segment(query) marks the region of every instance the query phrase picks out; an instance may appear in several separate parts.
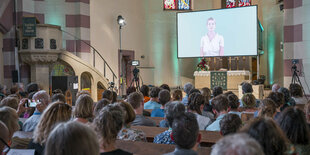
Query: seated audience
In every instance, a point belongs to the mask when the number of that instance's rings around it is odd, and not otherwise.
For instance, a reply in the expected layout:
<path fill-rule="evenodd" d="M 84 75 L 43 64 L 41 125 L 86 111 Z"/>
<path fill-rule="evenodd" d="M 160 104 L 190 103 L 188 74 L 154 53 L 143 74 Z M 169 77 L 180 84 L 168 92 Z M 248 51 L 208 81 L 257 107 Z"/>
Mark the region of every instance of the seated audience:
<path fill-rule="evenodd" d="M 188 103 L 188 100 L 189 94 L 192 89 L 194 89 L 194 86 L 190 83 L 189 82 L 185 84 L 183 90 L 184 88 L 184 92 L 187 94 L 185 95 L 187 96 L 183 97 L 182 102 L 186 107 Z"/>
<path fill-rule="evenodd" d="M 254 117 L 260 116 L 258 117 L 267 117 L 274 118 L 276 114 L 277 110 L 276 112 L 276 105 L 274 101 L 268 98 L 265 99 L 261 101 L 257 111 L 254 113 Z"/>
<path fill-rule="evenodd" d="M 28 132 L 33 132 L 36 127 L 40 119 L 41 115 L 48 105 L 49 105 L 50 101 L 50 97 L 47 93 L 46 91 L 42 90 L 37 92 L 33 95 L 33 100 L 37 102 L 36 109 L 32 116 L 26 120 L 23 126 L 22 130 Z"/>
<path fill-rule="evenodd" d="M 218 86 L 215 86 L 212 91 L 213 98 L 214 98 L 219 95 L 223 94 L 223 90 L 222 87 Z M 211 98 L 211 100 L 212 100 L 212 99 Z"/>
<path fill-rule="evenodd" d="M 84 95 L 80 95 L 76 101 L 76 102 L 73 113 L 74 121 L 75 121 L 87 124 L 88 123 L 92 120 L 94 115 L 93 114 L 93 101 L 91 97 L 89 95 L 83 94 Z"/>
<path fill-rule="evenodd" d="M 287 107 L 295 106 L 296 105 L 295 101 L 291 96 L 290 91 L 286 88 L 282 87 L 278 89 L 278 92 L 283 94 L 284 96 L 284 104 L 282 108 L 281 107 L 281 111 L 282 111 Z"/>
<path fill-rule="evenodd" d="M 201 89 L 201 94 L 204 98 L 204 106 L 202 111 L 202 115 L 207 117 L 211 119 L 211 121 L 214 121 L 214 115 L 212 111 L 213 111 L 212 109 L 212 105 L 210 104 L 211 94 L 211 90 L 209 88 L 205 87 Z"/>
<path fill-rule="evenodd" d="M 240 104 L 239 101 L 238 97 L 234 94 L 230 94 L 227 96 L 229 107 L 230 105 L 230 109 L 229 113 L 232 114 L 237 114 L 241 119 L 241 112 L 239 112 L 239 108 L 238 110 Z"/>
<path fill-rule="evenodd" d="M 309 154 L 310 150 L 310 133 L 308 125 L 306 121 L 304 112 L 296 107 L 289 107 L 284 110 L 276 120 L 282 130 L 286 136 L 290 141 L 293 146 L 294 144 L 294 149 L 290 153 L 294 154 L 303 155 Z"/>
<path fill-rule="evenodd" d="M 201 136 L 199 132 L 199 127 L 194 114 L 187 112 L 185 112 L 174 120 L 172 126 L 172 130 L 171 137 L 176 144 L 175 150 L 170 153 L 165 154 L 168 155 L 179 155 L 183 154 L 190 155 L 198 155 L 197 151 L 201 138 Z"/>
<path fill-rule="evenodd" d="M 248 134 L 259 142 L 264 151 L 265 155 L 280 155 L 284 154 L 287 150 L 287 145 L 288 141 L 285 136 L 283 132 L 275 122 L 270 118 L 266 118 L 260 117 L 262 118 L 256 118 L 249 123 L 244 126 L 241 130 L 242 133 L 246 133 Z"/>
<path fill-rule="evenodd" d="M 113 92 L 109 90 L 105 90 L 102 94 L 102 99 L 108 99 L 112 104 L 113 102 L 112 103 L 113 100 Z"/>
<path fill-rule="evenodd" d="M 267 99 L 268 98 L 274 101 L 274 102 L 276 106 L 276 113 L 275 118 L 277 118 L 280 113 L 282 108 L 284 104 L 284 95 L 282 93 L 276 92 L 272 92 L 268 95 Z"/>
<path fill-rule="evenodd" d="M 94 108 L 94 116 L 97 116 L 101 110 L 102 109 L 109 104 L 110 104 L 112 103 L 108 100 L 106 99 L 102 99 L 100 100 L 96 103 L 96 104 Z"/>
<path fill-rule="evenodd" d="M 154 88 L 151 88 L 150 95 L 151 98 L 148 102 L 144 103 L 144 109 L 157 109 L 161 107 L 161 105 L 157 102 L 159 102 L 158 97 L 159 91 L 160 93 L 160 88 L 156 87 L 152 87 Z"/>
<path fill-rule="evenodd" d="M 242 125 L 242 122 L 240 116 L 230 113 L 232 114 L 229 114 L 225 115 L 221 121 L 220 122 L 220 131 L 221 135 L 226 136 L 226 135 L 236 133 Z"/>
<path fill-rule="evenodd" d="M 51 132 L 46 142 L 45 151 L 45 155 L 87 155 L 85 154 L 94 155 L 98 155 L 99 153 L 99 145 L 98 140 L 94 131 L 90 128 L 82 124 L 74 122 L 69 122 L 65 123 L 61 123 L 54 128 Z"/>
<path fill-rule="evenodd" d="M 264 153 L 261 146 L 260 145 L 256 140 L 252 138 L 248 135 L 243 133 L 237 133 L 239 134 L 234 134 L 226 136 L 218 141 L 216 143 L 213 147 L 212 152 L 211 150 L 211 155 L 263 155 Z"/>
<path fill-rule="evenodd" d="M 192 93 L 189 97 L 188 105 L 187 106 L 187 110 L 192 113 L 195 114 L 199 127 L 199 130 L 205 130 L 208 125 L 212 123 L 210 118 L 207 117 L 202 115 L 202 113 L 205 101 L 203 96 L 199 93 L 195 92 L 197 93 Z"/>
<path fill-rule="evenodd" d="M 182 91 L 183 90 L 177 89 L 173 91 L 172 94 L 172 101 L 182 101 L 183 96 Z"/>
<path fill-rule="evenodd" d="M 272 85 L 272 92 L 278 92 L 278 90 L 282 87 L 277 83 L 276 83 Z"/>
<path fill-rule="evenodd" d="M 207 102 L 208 101 L 211 99 L 211 90 L 209 88 L 205 87 L 203 88 L 202 88 L 200 92 L 201 92 L 201 93 Z"/>
<path fill-rule="evenodd" d="M 169 91 L 165 89 L 164 89 L 160 91 L 158 96 L 159 102 L 161 105 L 162 106 L 158 109 L 156 109 L 152 110 L 151 115 L 151 117 L 164 117 L 164 110 L 165 104 L 169 102 L 171 100 L 171 96 Z"/>
<path fill-rule="evenodd" d="M 13 97 L 7 97 L 3 99 L 0 103 L 0 107 L 7 106 L 12 108 L 16 110 L 18 109 L 19 102 L 18 104 L 19 100 L 17 98 Z"/>
<path fill-rule="evenodd" d="M 9 152 L 10 148 L 9 144 L 8 144 L 10 139 L 9 135 L 9 131 L 5 124 L 1 121 L 0 122 L 0 152 L 4 154 L 7 154 Z"/>
<path fill-rule="evenodd" d="M 140 89 L 140 92 L 143 94 L 144 98 L 144 103 L 148 102 L 150 100 L 149 93 L 149 87 L 146 85 L 142 85 Z"/>
<path fill-rule="evenodd" d="M 241 100 L 243 104 L 242 110 L 244 111 L 242 112 L 253 112 L 253 113 L 257 110 L 256 107 L 256 100 L 254 95 L 250 93 L 245 93 L 247 94 L 244 94 Z"/>
<path fill-rule="evenodd" d="M 18 117 L 16 110 L 7 106 L 5 106 L 0 108 L 0 121 L 1 121 L 5 124 L 8 129 L 9 133 L 8 138 L 9 136 L 9 141 L 11 141 L 11 139 L 14 133 L 15 132 L 19 130 Z"/>
<path fill-rule="evenodd" d="M 242 82 L 244 83 L 241 83 L 242 89 L 242 94 L 248 94 L 248 93 L 252 94 L 253 93 L 253 89 L 252 84 L 246 82 Z M 255 100 L 256 103 L 256 107 L 258 107 L 260 100 L 255 99 L 257 100 Z M 243 103 L 241 99 L 240 100 L 240 107 L 243 107 Z"/>
<path fill-rule="evenodd" d="M 165 84 L 163 84 L 158 88 L 168 90 L 170 94 L 170 92 L 171 91 L 169 85 Z"/>
<path fill-rule="evenodd" d="M 53 103 L 54 102 L 61 101 L 61 102 L 66 103 L 66 101 L 65 96 L 61 93 L 55 93 L 57 94 L 53 94 L 51 99 Z"/>
<path fill-rule="evenodd" d="M 122 109 L 124 113 L 123 115 L 124 117 L 124 123 L 123 127 L 119 133 L 118 134 L 117 139 L 125 140 L 138 141 L 146 141 L 146 137 L 144 132 L 136 129 L 132 129 L 131 127 L 131 123 L 134 121 L 136 116 L 134 111 L 132 107 L 129 103 L 125 102 L 118 102 L 120 103 L 116 103 L 116 105 L 120 106 Z"/>
<path fill-rule="evenodd" d="M 188 95 L 189 96 L 193 93 L 197 93 L 201 94 L 200 90 L 193 88 Z"/>
<path fill-rule="evenodd" d="M 223 118 L 228 112 L 228 109 L 229 107 L 227 98 L 223 95 L 219 95 L 213 99 L 211 103 L 212 103 L 213 109 L 214 114 L 215 112 L 216 120 L 206 128 L 206 130 L 211 131 L 220 131 L 220 122 Z"/>
<path fill-rule="evenodd" d="M 99 139 L 100 154 L 103 155 L 110 155 L 114 154 L 127 155 L 131 155 L 131 153 L 116 148 L 116 144 L 115 146 L 117 136 L 120 130 L 122 129 L 124 122 L 123 112 L 120 106 L 114 104 L 110 104 L 106 106 L 105 106 L 95 118 L 93 122 L 94 128 Z M 141 102 L 143 102 L 143 98 L 141 94 Z M 134 94 L 136 93 L 131 93 Z"/>
<path fill-rule="evenodd" d="M 169 129 L 157 135 L 154 139 L 153 143 L 164 144 L 175 144 L 170 135 L 171 135 L 172 129 L 172 124 L 175 118 L 179 117 L 181 115 L 185 112 L 185 108 L 184 104 L 178 101 L 174 101 L 166 104 L 165 109 L 165 120 L 161 121 L 160 123 L 160 127 L 169 127 Z M 167 126 L 163 126 L 163 124 L 167 124 Z"/>
<path fill-rule="evenodd" d="M 71 106 L 68 105 L 62 102 L 54 102 L 46 108 L 46 109 L 43 113 L 40 120 L 33 133 L 33 138 L 29 144 L 27 149 L 35 149 L 35 155 L 40 155 L 44 153 L 44 150 L 45 144 L 50 133 L 56 124 L 63 122 L 69 121 L 71 117 L 72 110 Z"/>
<path fill-rule="evenodd" d="M 291 84 L 289 87 L 289 89 L 293 99 L 294 99 L 296 104 L 305 104 L 307 103 L 307 99 L 304 96 L 302 88 L 299 84 Z"/>
<path fill-rule="evenodd" d="M 138 126 L 156 126 L 156 125 L 155 121 L 152 120 L 143 116 L 143 98 L 142 94 L 141 94 L 137 92 L 133 92 L 135 93 L 131 93 L 127 98 L 127 101 L 134 109 L 136 116 L 135 120 L 131 123 L 131 125 Z"/>

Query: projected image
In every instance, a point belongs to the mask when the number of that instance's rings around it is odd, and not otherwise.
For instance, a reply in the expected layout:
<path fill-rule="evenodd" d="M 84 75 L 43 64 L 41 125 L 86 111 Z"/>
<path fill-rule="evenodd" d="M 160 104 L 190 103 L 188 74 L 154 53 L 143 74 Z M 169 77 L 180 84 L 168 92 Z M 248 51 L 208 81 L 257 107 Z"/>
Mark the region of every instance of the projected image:
<path fill-rule="evenodd" d="M 251 4 L 251 0 L 239 0 L 239 7 L 248 6 L 252 5 Z"/>
<path fill-rule="evenodd" d="M 216 27 L 216 21 L 214 18 L 210 17 L 207 21 L 207 27 L 208 31 L 206 35 L 204 35 L 201 39 L 201 43 L 200 52 L 201 57 L 210 56 L 223 56 L 224 54 L 224 40 L 223 36 L 219 34 L 215 31 Z"/>
<path fill-rule="evenodd" d="M 226 8 L 231 8 L 236 7 L 236 3 L 235 0 L 226 0 Z"/>

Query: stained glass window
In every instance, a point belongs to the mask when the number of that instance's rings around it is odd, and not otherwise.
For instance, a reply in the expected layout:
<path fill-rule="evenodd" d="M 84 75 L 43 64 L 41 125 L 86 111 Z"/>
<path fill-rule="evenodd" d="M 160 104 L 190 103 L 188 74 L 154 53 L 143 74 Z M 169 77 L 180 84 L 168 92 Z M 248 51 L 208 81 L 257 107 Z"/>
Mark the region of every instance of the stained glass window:
<path fill-rule="evenodd" d="M 164 9 L 165 10 L 189 10 L 193 9 L 191 7 L 191 1 L 193 0 L 165 0 L 163 1 Z"/>
<path fill-rule="evenodd" d="M 175 10 L 176 8 L 176 0 L 164 0 L 164 9 L 169 10 Z"/>
<path fill-rule="evenodd" d="M 178 3 L 178 9 L 181 10 L 189 10 L 190 8 L 190 0 L 179 0 Z"/>
<path fill-rule="evenodd" d="M 226 0 L 226 8 L 231 8 L 236 7 L 236 0 Z"/>
<path fill-rule="evenodd" d="M 246 6 L 250 6 L 251 4 L 251 0 L 239 0 L 239 7 Z"/>

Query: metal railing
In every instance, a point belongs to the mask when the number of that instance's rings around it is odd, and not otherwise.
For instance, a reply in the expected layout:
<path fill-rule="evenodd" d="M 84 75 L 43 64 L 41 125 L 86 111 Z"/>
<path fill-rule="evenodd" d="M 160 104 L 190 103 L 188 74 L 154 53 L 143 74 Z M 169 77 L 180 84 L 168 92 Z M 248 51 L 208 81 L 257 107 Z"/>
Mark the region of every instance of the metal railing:
<path fill-rule="evenodd" d="M 103 57 L 98 51 L 98 50 L 87 42 L 70 33 L 63 30 L 61 30 L 62 32 L 67 34 L 72 37 L 76 39 L 74 40 L 78 40 L 82 42 L 91 48 L 93 52 L 93 64 L 92 64 L 95 69 L 96 67 L 96 54 L 98 54 L 100 59 L 102 60 L 104 65 L 103 66 L 103 73 L 104 77 L 108 79 L 107 76 L 106 67 L 108 67 L 109 71 L 112 73 L 113 77 L 113 81 L 115 84 L 115 79 L 117 79 L 117 77 L 114 72 L 111 68 L 110 66 Z M 75 49 L 75 54 L 77 57 L 76 51 Z M 98 70 L 100 69 L 98 68 L 97 68 Z M 75 47 L 76 49 L 76 46 Z"/>

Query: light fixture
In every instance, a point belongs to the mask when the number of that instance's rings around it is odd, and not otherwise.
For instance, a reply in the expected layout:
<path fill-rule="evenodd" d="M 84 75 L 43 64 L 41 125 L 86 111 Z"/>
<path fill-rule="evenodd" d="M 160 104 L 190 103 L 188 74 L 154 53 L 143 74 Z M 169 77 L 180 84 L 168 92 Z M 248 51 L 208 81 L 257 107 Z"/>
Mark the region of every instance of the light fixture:
<path fill-rule="evenodd" d="M 121 27 L 125 26 L 126 24 L 125 20 L 124 19 L 120 14 L 117 18 L 117 22 L 120 26 Z"/>

